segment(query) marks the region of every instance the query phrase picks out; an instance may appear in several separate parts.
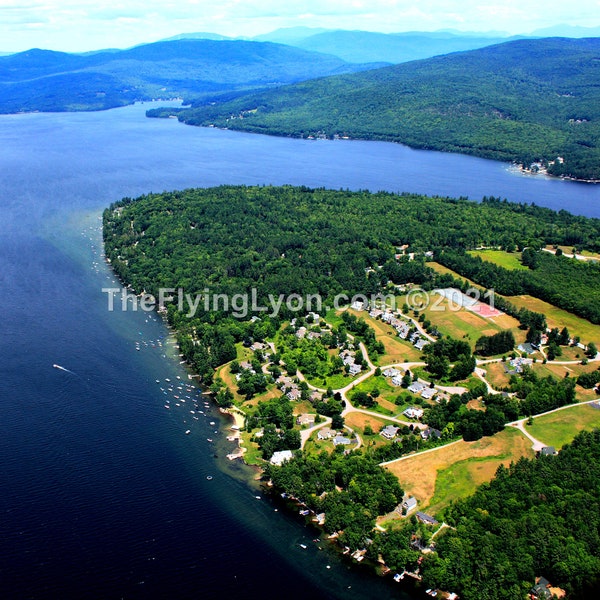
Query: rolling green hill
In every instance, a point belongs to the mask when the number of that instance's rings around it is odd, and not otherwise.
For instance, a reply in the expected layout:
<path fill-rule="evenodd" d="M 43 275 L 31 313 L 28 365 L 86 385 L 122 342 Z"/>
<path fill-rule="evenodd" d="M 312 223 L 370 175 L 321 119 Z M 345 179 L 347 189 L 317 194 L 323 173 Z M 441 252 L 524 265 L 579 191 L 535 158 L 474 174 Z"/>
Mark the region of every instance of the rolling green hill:
<path fill-rule="evenodd" d="M 474 50 L 353 74 L 319 79 L 264 92 L 246 95 L 226 103 L 193 107 L 179 113 L 180 120 L 193 125 L 211 125 L 268 134 L 303 137 L 318 134 L 400 142 L 414 147 L 463 153 L 527 165 L 540 160 L 552 174 L 584 179 L 600 179 L 600 38 L 577 39 L 550 38 L 535 40 L 518 40 Z"/>
<path fill-rule="evenodd" d="M 82 54 L 70 54 L 36 49 L 0 58 L 0 113 L 28 111 L 97 110 L 128 104 L 136 100 L 182 96 L 188 98 L 200 97 L 204 94 L 272 87 L 327 75 L 352 72 L 373 66 L 349 64 L 339 58 L 274 43 L 201 39 L 195 40 L 162 41 L 126 50 Z"/>

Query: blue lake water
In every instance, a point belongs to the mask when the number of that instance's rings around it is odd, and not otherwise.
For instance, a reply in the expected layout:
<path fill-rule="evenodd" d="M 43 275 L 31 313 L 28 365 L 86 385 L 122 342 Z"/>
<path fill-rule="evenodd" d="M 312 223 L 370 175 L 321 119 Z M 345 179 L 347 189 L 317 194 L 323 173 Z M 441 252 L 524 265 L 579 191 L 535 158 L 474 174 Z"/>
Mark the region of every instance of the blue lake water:
<path fill-rule="evenodd" d="M 0 598 L 228 598 L 240 593 L 249 598 L 404 598 L 397 585 L 356 572 L 310 540 L 315 533 L 264 498 L 248 481 L 248 469 L 221 458 L 231 447 L 225 440 L 229 424 L 205 404 L 200 394 L 183 385 L 190 382 L 162 322 L 141 312 L 108 312 L 104 288 L 115 283 L 101 256 L 100 213 L 111 201 L 152 191 L 222 184 L 298 184 L 339 188 L 404 191 L 474 198 L 492 195 L 600 217 L 600 187 L 515 174 L 504 164 L 462 156 L 419 151 L 387 143 L 303 141 L 188 127 L 171 120 L 145 119 L 146 104 L 100 113 L 0 115 L 0 281 L 1 285 L 0 376 Z M 174 395 L 191 396 L 177 407 Z M 194 400 L 204 413 L 192 414 Z M 57 363 L 72 372 L 52 368 Z"/>

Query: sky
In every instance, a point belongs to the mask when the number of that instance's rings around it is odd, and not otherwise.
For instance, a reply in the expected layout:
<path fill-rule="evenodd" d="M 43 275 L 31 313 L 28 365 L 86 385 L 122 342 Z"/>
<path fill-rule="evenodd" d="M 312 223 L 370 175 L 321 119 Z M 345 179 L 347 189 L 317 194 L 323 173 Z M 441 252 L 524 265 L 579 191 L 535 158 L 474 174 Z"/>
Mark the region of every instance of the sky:
<path fill-rule="evenodd" d="M 571 3 L 560 0 L 531 1 L 526 0 L 363 0 L 117 0 L 0 0 L 0 51 L 15 52 L 35 47 L 73 52 L 112 48 L 123 48 L 154 41 L 182 33 L 211 32 L 233 37 L 242 36 L 250 37 L 284 27 L 302 26 L 335 29 L 357 29 L 387 33 L 407 31 L 433 31 L 441 29 L 454 29 L 464 31 L 502 31 L 510 34 L 523 33 L 559 24 L 593 27 L 600 26 L 600 0 L 577 0 Z"/>

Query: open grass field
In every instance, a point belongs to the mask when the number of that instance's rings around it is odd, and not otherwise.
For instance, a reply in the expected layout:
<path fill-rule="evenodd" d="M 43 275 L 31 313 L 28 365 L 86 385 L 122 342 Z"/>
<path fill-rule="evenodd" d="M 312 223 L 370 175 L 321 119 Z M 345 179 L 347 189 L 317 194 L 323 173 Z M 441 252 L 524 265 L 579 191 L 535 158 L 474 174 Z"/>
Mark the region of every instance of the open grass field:
<path fill-rule="evenodd" d="M 594 408 L 588 404 L 578 405 L 543 416 L 535 418 L 533 425 L 525 427 L 535 437 L 548 445 L 553 446 L 557 449 L 572 441 L 575 436 L 580 432 L 584 430 L 589 430 L 600 427 L 600 409 Z"/>
<path fill-rule="evenodd" d="M 354 387 L 350 393 L 350 397 L 354 391 L 358 391 L 370 393 L 375 388 L 379 390 L 380 394 L 376 401 L 386 400 L 393 404 L 396 397 L 404 391 L 401 387 L 392 386 L 387 378 L 382 375 L 378 376 L 373 375 L 364 381 Z"/>
<path fill-rule="evenodd" d="M 491 480 L 500 464 L 508 465 L 523 456 L 532 457 L 531 442 L 516 429 L 507 429 L 497 434 L 474 442 L 459 442 L 429 453 L 413 455 L 406 459 L 390 464 L 385 467 L 397 476 L 406 493 L 415 496 L 419 502 L 419 509 L 435 514 L 455 500 L 472 494 L 480 484 Z"/>
<path fill-rule="evenodd" d="M 505 363 L 500 362 L 496 363 L 491 363 L 480 366 L 486 371 L 486 379 L 495 389 L 500 390 L 507 386 L 509 382 L 510 375 L 506 374 L 504 367 Z"/>
<path fill-rule="evenodd" d="M 469 342 L 474 349 L 476 340 L 483 335 L 493 335 L 506 329 L 512 330 L 517 344 L 525 341 L 526 332 L 519 329 L 519 322 L 511 316 L 503 315 L 492 318 L 485 318 L 474 312 L 461 308 L 456 311 L 456 305 L 438 295 L 432 295 L 432 301 L 425 311 L 426 318 L 444 334 L 459 339 L 463 339 Z"/>
<path fill-rule="evenodd" d="M 558 308 L 548 303 L 528 295 L 507 297 L 507 300 L 519 308 L 523 307 L 536 312 L 545 314 L 549 328 L 557 327 L 561 329 L 566 326 L 572 336 L 579 335 L 583 343 L 587 343 L 593 340 L 596 344 L 600 344 L 600 325 L 595 325 L 573 314 Z"/>
<path fill-rule="evenodd" d="M 360 434 L 362 434 L 366 425 L 369 424 L 375 433 L 377 433 L 386 425 L 392 423 L 391 421 L 385 421 L 382 417 L 381 419 L 373 416 L 358 412 L 349 412 L 344 419 L 345 424 L 354 429 L 359 431 Z"/>
<path fill-rule="evenodd" d="M 318 377 L 314 378 L 306 377 L 307 382 L 314 387 L 325 390 L 329 388 L 335 390 L 343 388 L 359 377 L 364 374 L 364 371 L 353 377 L 348 376 L 342 373 L 337 374 L 325 377 Z"/>
<path fill-rule="evenodd" d="M 527 267 L 521 263 L 521 254 L 517 252 L 515 253 L 511 253 L 500 250 L 488 249 L 483 250 L 476 250 L 467 252 L 472 256 L 478 256 L 483 260 L 492 263 L 509 270 L 527 270 Z"/>

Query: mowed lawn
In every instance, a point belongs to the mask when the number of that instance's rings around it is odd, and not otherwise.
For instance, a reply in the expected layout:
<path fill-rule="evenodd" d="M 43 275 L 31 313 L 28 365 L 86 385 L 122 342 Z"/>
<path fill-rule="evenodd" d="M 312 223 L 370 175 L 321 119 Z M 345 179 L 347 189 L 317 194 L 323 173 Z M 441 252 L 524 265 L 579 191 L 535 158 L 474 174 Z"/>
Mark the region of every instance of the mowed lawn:
<path fill-rule="evenodd" d="M 588 404 L 582 405 L 578 405 L 539 417 L 534 418 L 534 423 L 530 426 L 526 426 L 527 430 L 536 438 L 550 446 L 554 446 L 557 450 L 571 441 L 580 431 L 600 428 L 600 409 L 594 408 Z"/>
<path fill-rule="evenodd" d="M 510 270 L 526 270 L 528 268 L 521 263 L 521 253 L 511 253 L 500 250 L 487 249 L 485 250 L 476 250 L 467 252 L 472 256 L 478 256 L 483 260 L 497 265 Z"/>
<path fill-rule="evenodd" d="M 550 328 L 557 328 L 561 329 L 566 326 L 572 336 L 576 335 L 580 336 L 582 342 L 586 344 L 593 340 L 598 346 L 600 343 L 600 325 L 595 325 L 588 321 L 564 310 L 558 308 L 548 303 L 528 295 L 507 297 L 507 300 L 519 308 L 522 307 L 545 315 Z"/>
<path fill-rule="evenodd" d="M 531 441 L 516 429 L 508 428 L 493 436 L 483 438 L 475 442 L 459 442 L 429 453 L 418 454 L 391 464 L 385 467 L 397 476 L 405 492 L 417 498 L 420 510 L 427 509 L 428 512 L 435 514 L 455 500 L 469 496 L 483 483 L 488 482 L 493 478 L 500 464 L 507 466 L 521 457 L 534 457 Z"/>

